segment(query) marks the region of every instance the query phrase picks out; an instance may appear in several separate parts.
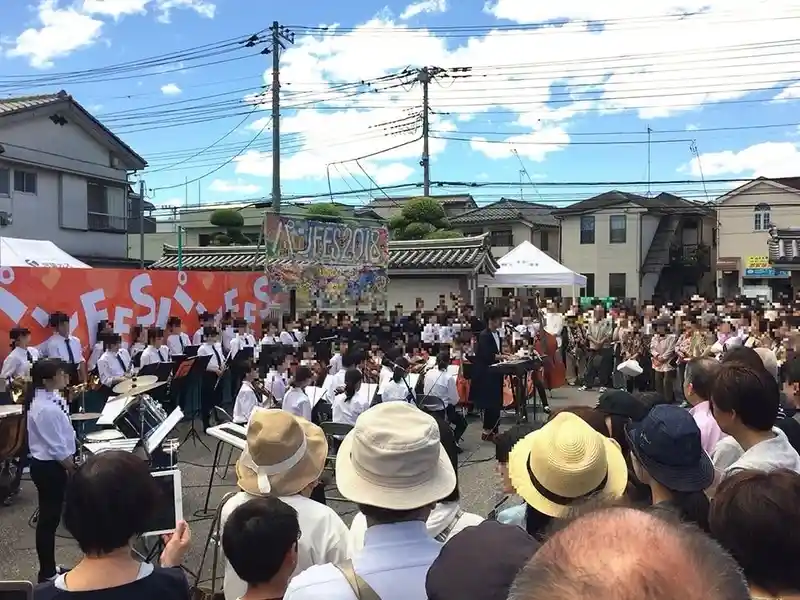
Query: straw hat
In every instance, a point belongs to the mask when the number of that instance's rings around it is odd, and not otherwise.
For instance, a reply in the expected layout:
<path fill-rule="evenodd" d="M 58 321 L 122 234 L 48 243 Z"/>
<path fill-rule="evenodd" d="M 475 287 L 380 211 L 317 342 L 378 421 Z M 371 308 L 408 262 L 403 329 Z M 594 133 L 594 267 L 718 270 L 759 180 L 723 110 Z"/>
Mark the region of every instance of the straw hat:
<path fill-rule="evenodd" d="M 247 426 L 247 446 L 236 463 L 237 484 L 240 489 L 252 495 L 261 496 L 267 495 L 286 496 L 297 494 L 320 477 L 324 467 L 328 449 L 327 439 L 320 427 L 280 409 L 255 409 Z"/>
<path fill-rule="evenodd" d="M 456 486 L 456 476 L 447 454 L 440 441 L 439 427 L 435 419 L 413 405 L 402 402 L 381 403 L 361 414 L 339 448 L 336 461 L 336 485 L 343 496 L 354 503 L 394 510 L 412 510 L 436 503 L 450 494 Z"/>
<path fill-rule="evenodd" d="M 527 504 L 543 514 L 558 518 L 566 516 L 576 501 L 595 493 L 599 493 L 614 498 L 621 497 L 627 485 L 628 471 L 623 455 L 617 442 L 597 432 L 581 418 L 569 412 L 564 412 L 557 415 L 543 427 L 520 440 L 513 448 L 509 456 L 508 473 L 514 488 Z"/>

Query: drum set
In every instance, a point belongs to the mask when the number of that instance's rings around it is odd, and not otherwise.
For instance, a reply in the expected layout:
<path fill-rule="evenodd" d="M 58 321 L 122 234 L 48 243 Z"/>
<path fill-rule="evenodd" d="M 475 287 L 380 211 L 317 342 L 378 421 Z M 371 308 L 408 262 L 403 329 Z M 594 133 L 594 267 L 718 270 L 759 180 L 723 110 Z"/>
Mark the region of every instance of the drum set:
<path fill-rule="evenodd" d="M 153 470 L 172 469 L 178 464 L 178 439 L 167 439 L 168 435 L 183 417 L 181 409 L 177 408 L 169 415 L 159 403 L 146 393 L 162 386 L 167 382 L 160 382 L 156 376 L 142 376 L 128 379 L 116 385 L 113 389 L 115 396 L 110 397 L 101 413 L 89 413 L 79 412 L 70 417 L 77 427 L 80 444 L 79 461 L 85 460 L 87 454 L 97 454 L 111 450 L 133 452 L 138 447 L 143 448 Z M 98 426 L 103 428 L 85 434 L 83 424 L 89 421 L 96 421 Z"/>

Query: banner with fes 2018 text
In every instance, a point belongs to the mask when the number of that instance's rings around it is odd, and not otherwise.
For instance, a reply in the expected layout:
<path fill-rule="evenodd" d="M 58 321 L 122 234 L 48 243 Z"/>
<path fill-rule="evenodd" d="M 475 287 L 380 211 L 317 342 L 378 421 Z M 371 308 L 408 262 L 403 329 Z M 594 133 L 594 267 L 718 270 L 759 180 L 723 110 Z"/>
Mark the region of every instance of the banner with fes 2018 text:
<path fill-rule="evenodd" d="M 191 335 L 199 326 L 199 315 L 204 312 L 219 314 L 223 311 L 229 311 L 253 324 L 261 321 L 280 300 L 270 289 L 267 276 L 262 273 L 148 271 L 121 269 L 98 269 L 3 267 L 0 271 L 0 358 L 8 354 L 9 330 L 14 327 L 26 327 L 32 331 L 32 344 L 39 344 L 53 334 L 48 324 L 49 314 L 59 311 L 69 315 L 71 333 L 80 338 L 85 353 L 94 345 L 97 323 L 107 319 L 127 343 L 127 335 L 133 325 L 164 327 L 170 315 L 181 318 L 185 331 Z"/>

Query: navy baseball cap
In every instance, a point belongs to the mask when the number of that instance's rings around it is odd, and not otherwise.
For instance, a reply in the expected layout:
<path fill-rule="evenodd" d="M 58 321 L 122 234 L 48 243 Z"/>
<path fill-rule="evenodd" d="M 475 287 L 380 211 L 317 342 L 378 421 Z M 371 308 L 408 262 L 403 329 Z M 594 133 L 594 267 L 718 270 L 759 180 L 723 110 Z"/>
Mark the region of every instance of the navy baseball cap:
<path fill-rule="evenodd" d="M 642 466 L 652 478 L 669 489 L 680 492 L 704 491 L 713 483 L 715 473 L 712 462 L 702 447 L 700 430 L 689 412 L 675 405 L 658 405 L 653 407 L 641 422 L 629 424 L 626 431 L 631 450 Z"/>

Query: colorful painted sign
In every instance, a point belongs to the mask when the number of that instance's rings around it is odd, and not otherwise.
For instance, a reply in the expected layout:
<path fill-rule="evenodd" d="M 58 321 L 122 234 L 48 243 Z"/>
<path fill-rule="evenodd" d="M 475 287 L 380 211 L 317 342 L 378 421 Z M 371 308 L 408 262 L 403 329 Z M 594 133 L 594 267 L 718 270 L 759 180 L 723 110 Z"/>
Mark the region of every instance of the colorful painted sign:
<path fill-rule="evenodd" d="M 761 269 L 770 268 L 771 264 L 768 256 L 747 256 L 745 262 L 745 269 Z"/>
<path fill-rule="evenodd" d="M 49 313 L 60 311 L 68 315 L 72 332 L 81 339 L 85 352 L 93 345 L 98 321 L 106 319 L 112 323 L 116 331 L 126 336 L 133 324 L 164 326 L 169 316 L 181 317 L 187 332 L 194 332 L 199 326 L 198 314 L 205 312 L 217 313 L 228 310 L 252 323 L 260 322 L 274 305 L 280 302 L 281 295 L 271 292 L 268 276 L 261 273 L 147 271 L 119 269 L 92 269 L 5 267 L 0 269 L 0 348 L 7 348 L 8 331 L 17 325 L 31 329 L 33 343 L 39 344 L 52 334 L 48 324 Z"/>
<path fill-rule="evenodd" d="M 385 269 L 366 266 L 348 266 L 305 263 L 274 262 L 267 265 L 267 276 L 270 282 L 269 293 L 279 295 L 284 294 L 293 289 L 304 302 L 319 309 L 350 307 L 357 305 L 366 307 L 378 305 L 382 308 L 388 285 L 388 280 Z"/>
<path fill-rule="evenodd" d="M 289 216 L 268 215 L 265 221 L 265 237 L 268 259 L 286 259 L 331 265 L 370 266 L 386 268 L 388 264 L 388 228 L 371 223 L 349 222 L 324 222 Z"/>

